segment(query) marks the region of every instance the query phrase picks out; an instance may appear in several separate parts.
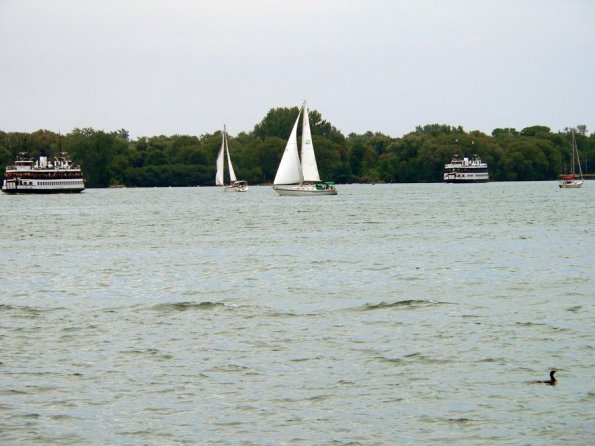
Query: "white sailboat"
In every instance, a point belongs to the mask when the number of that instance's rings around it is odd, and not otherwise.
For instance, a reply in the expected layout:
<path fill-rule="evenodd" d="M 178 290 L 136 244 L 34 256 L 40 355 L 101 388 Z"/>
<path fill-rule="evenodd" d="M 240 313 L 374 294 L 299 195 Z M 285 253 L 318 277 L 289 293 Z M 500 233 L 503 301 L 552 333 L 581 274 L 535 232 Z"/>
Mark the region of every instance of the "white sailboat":
<path fill-rule="evenodd" d="M 216 164 L 216 177 L 215 181 L 217 186 L 224 186 L 224 191 L 231 191 L 244 192 L 248 190 L 248 183 L 243 180 L 237 180 L 230 157 L 225 126 L 222 135 L 222 142 L 221 147 L 218 153 Z M 230 182 L 226 186 L 224 179 L 225 158 L 227 158 L 228 169 Z"/>
<path fill-rule="evenodd" d="M 336 195 L 337 191 L 333 182 L 321 182 L 317 166 L 308 115 L 308 109 L 305 101 L 302 108 L 299 112 L 288 140 L 275 177 L 273 189 L 281 196 L 303 196 L 326 195 Z M 303 114 L 302 125 L 301 160 L 298 152 L 297 133 L 297 128 L 299 120 Z"/>
<path fill-rule="evenodd" d="M 559 176 L 559 188 L 581 188 L 584 182 L 583 178 L 581 165 L 577 146 L 574 131 L 572 133 L 572 150 L 571 173 L 567 174 L 563 174 Z M 575 171 L 575 165 L 578 165 L 578 177 Z"/>

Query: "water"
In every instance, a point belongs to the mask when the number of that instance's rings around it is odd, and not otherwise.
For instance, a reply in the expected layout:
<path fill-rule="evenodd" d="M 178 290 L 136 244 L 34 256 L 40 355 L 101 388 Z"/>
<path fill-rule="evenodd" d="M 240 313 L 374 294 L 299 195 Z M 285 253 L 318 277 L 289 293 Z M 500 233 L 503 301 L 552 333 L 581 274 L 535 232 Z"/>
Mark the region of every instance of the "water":
<path fill-rule="evenodd" d="M 555 182 L 517 183 L 340 186 L 337 197 L 277 197 L 270 187 L 253 187 L 244 195 L 211 188 L 88 190 L 78 196 L 0 196 L 0 347 L 0 444 L 236 445 L 549 444 L 589 444 L 595 436 L 595 310 L 595 184 L 586 183 L 581 190 L 559 190 Z M 546 379 L 551 368 L 558 369 L 558 386 L 531 384 L 531 380 Z"/>

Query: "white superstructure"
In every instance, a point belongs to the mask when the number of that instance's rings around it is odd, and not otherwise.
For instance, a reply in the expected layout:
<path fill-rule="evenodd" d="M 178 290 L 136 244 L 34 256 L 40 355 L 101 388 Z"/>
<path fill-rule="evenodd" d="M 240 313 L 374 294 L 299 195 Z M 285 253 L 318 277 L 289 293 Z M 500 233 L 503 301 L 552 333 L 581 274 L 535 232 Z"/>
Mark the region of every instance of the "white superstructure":
<path fill-rule="evenodd" d="M 485 182 L 489 181 L 488 167 L 486 163 L 482 162 L 479 156 L 475 155 L 471 158 L 461 158 L 455 155 L 451 161 L 451 162 L 445 165 L 444 181 L 448 183 L 462 183 Z"/>
<path fill-rule="evenodd" d="M 22 193 L 75 193 L 82 192 L 85 188 L 84 178 L 80 167 L 71 162 L 66 153 L 62 152 L 59 156 L 50 160 L 45 156 L 40 156 L 37 161 L 28 158 L 23 154 L 17 158 L 15 164 L 11 166 L 7 166 L 4 177 L 2 192 L 11 194 Z"/>

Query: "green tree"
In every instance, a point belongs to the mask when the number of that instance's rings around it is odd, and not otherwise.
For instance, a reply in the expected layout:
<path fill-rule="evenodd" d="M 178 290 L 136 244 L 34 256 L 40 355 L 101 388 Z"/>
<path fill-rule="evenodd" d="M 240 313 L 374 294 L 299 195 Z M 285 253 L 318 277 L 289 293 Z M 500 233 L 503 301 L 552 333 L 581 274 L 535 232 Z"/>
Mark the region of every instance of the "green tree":
<path fill-rule="evenodd" d="M 255 126 L 252 133 L 255 138 L 264 139 L 268 137 L 276 137 L 284 139 L 288 138 L 300 110 L 296 107 L 292 108 L 275 108 L 270 110 L 262 121 Z"/>
<path fill-rule="evenodd" d="M 87 187 L 91 188 L 100 187 L 108 187 L 112 182 L 111 175 L 118 166 L 112 164 L 112 160 L 118 155 L 125 156 L 128 150 L 128 142 L 112 134 L 87 128 L 85 129 L 75 129 L 64 138 L 64 146 L 74 159 L 80 163 L 86 180 Z"/>

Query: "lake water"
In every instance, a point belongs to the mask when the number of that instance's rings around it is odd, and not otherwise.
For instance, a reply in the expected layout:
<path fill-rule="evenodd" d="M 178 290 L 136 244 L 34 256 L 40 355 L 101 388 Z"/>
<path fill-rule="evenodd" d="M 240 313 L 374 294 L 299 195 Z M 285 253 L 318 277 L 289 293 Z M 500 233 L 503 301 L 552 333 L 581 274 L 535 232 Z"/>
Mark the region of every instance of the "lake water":
<path fill-rule="evenodd" d="M 270 187 L 252 186 L 246 194 L 226 193 L 216 188 L 129 189 L 88 190 L 78 195 L 34 196 L 0 196 L 0 349 L 0 445 L 59 445 L 362 445 L 427 444 L 586 445 L 595 437 L 595 181 L 578 190 L 560 190 L 555 182 L 476 184 L 339 185 L 337 197 L 278 197 Z M 547 377 L 550 369 L 557 369 L 557 386 L 529 383 Z"/>

